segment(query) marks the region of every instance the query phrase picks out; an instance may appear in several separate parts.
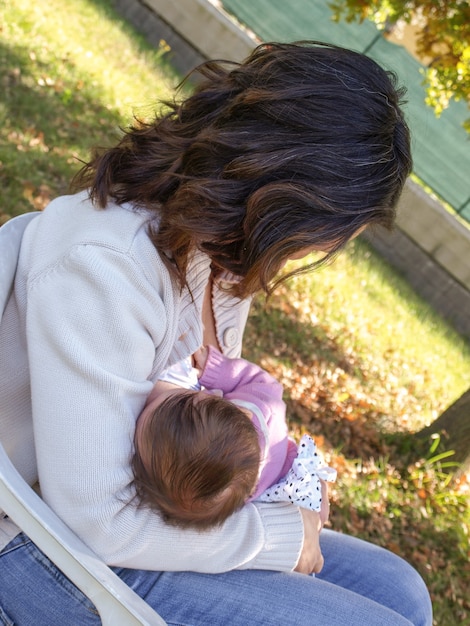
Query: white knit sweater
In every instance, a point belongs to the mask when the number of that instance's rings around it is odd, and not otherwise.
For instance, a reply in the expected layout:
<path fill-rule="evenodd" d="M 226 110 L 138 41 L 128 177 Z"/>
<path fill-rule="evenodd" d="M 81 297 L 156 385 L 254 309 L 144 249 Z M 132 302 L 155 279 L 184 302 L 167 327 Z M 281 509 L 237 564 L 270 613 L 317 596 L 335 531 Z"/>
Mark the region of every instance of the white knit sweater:
<path fill-rule="evenodd" d="M 200 532 L 166 526 L 154 512 L 134 506 L 132 499 L 130 459 L 135 421 L 158 374 L 170 364 L 188 356 L 202 343 L 201 302 L 209 274 L 209 259 L 200 253 L 193 260 L 189 276 L 190 292 L 176 288 L 146 233 L 150 213 L 112 204 L 104 210 L 94 209 L 84 193 L 56 199 L 29 225 L 23 239 L 15 287 L 0 327 L 0 396 L 4 410 L 33 417 L 35 445 L 42 497 L 96 553 L 111 565 L 154 570 L 188 570 L 215 573 L 237 568 L 293 570 L 300 554 L 303 537 L 302 520 L 297 508 L 289 504 L 250 503 L 218 529 Z M 218 340 L 225 354 L 238 357 L 249 304 L 232 298 L 214 288 L 213 302 Z M 0 521 L 0 544 L 12 535 L 8 520 Z"/>

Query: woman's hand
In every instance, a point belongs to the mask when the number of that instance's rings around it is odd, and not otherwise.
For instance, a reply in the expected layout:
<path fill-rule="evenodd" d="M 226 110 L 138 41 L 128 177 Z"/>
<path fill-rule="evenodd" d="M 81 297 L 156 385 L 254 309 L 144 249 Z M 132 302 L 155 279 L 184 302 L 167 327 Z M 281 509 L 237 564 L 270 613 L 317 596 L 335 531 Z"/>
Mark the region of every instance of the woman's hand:
<path fill-rule="evenodd" d="M 320 478 L 322 500 L 320 514 L 322 528 L 329 519 L 329 513 L 330 509 L 329 502 L 328 483 Z"/>
<path fill-rule="evenodd" d="M 300 508 L 304 529 L 304 540 L 301 554 L 294 571 L 306 574 L 319 573 L 323 567 L 324 561 L 321 551 L 319 541 L 319 537 L 322 526 L 321 516 L 318 512 Z"/>

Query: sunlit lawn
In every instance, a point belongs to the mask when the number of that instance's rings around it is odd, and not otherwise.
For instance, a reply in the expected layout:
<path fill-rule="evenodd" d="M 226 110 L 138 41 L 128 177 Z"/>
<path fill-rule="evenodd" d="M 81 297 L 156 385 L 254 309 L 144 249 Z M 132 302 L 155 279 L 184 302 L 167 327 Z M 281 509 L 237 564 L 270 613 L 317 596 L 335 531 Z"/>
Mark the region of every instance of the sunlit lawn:
<path fill-rule="evenodd" d="M 49 0 L 45 2 L 32 2 L 28 0 L 15 0 L 0 4 L 2 36 L 0 46 L 1 89 L 0 102 L 0 222 L 23 211 L 43 207 L 51 197 L 66 191 L 71 177 L 78 170 L 79 160 L 86 158 L 92 145 L 108 145 L 115 142 L 120 127 L 129 123 L 132 115 L 144 116 L 151 114 L 158 99 L 170 94 L 179 77 L 166 65 L 162 66 L 162 50 L 152 50 L 122 20 L 117 19 L 105 0 Z"/>
<path fill-rule="evenodd" d="M 292 434 L 313 433 L 330 463 L 338 469 L 339 479 L 332 489 L 332 527 L 372 540 L 402 555 L 415 565 L 425 578 L 432 593 L 437 625 L 470 624 L 468 589 L 470 581 L 469 544 L 469 486 L 466 477 L 449 483 L 450 474 L 444 472 L 447 464 L 453 465 L 452 456 L 442 455 L 439 438 L 432 438 L 420 445 L 411 435 L 431 422 L 470 386 L 470 350 L 468 344 L 411 291 L 408 285 L 363 242 L 356 239 L 334 264 L 315 273 L 294 278 L 266 303 L 259 297 L 255 301 L 246 336 L 246 356 L 261 363 L 285 385 Z"/>
<path fill-rule="evenodd" d="M 355 241 L 333 266 L 295 279 L 280 289 L 267 304 L 257 297 L 247 329 L 245 355 L 263 364 L 284 383 L 293 434 L 311 431 L 340 476 L 332 494 L 332 527 L 371 539 L 405 556 L 422 572 L 432 592 L 438 626 L 470 624 L 467 483 L 449 484 L 438 459 L 438 440 L 430 440 L 423 450 L 418 450 L 410 434 L 429 423 L 470 386 L 470 352 L 468 344 L 439 318 L 364 242 Z M 0 47 L 0 223 L 24 211 L 44 208 L 52 197 L 65 192 L 71 178 L 93 145 L 111 145 L 134 114 L 146 117 L 160 97 L 167 98 L 179 79 L 162 60 L 162 50 L 154 51 L 111 11 L 106 0 L 51 0 L 35 3 L 28 0 L 15 0 L 0 5 L 2 36 Z"/>

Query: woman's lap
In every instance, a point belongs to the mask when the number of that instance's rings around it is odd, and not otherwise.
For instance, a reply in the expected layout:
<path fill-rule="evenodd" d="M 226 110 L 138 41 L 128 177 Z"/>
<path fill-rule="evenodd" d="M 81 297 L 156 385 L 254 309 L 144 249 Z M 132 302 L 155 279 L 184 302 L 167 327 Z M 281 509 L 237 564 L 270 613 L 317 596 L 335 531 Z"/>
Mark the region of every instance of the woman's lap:
<path fill-rule="evenodd" d="M 391 553 L 336 533 L 325 531 L 322 535 L 322 546 L 325 557 L 325 568 L 321 576 L 313 578 L 302 575 L 249 570 L 213 575 L 184 572 L 149 572 L 115 568 L 119 576 L 160 613 L 169 624 L 181 626 L 214 626 L 230 624 L 234 626 L 281 626 L 290 625 L 349 626 L 371 624 L 375 626 L 431 625 L 429 597 L 420 578 L 406 563 Z M 4 611 L 3 617 L 0 608 L 0 623 L 22 625 L 100 624 L 89 602 L 58 572 L 50 565 L 33 545 L 19 540 L 16 549 L 0 556 L 0 605 Z M 5 588 L 3 581 L 7 575 L 9 580 Z M 400 613 L 406 615 L 409 619 L 400 618 Z M 28 604 L 31 609 L 27 617 Z"/>
<path fill-rule="evenodd" d="M 320 537 L 325 564 L 319 578 L 333 583 L 390 608 L 398 613 L 405 615 L 413 624 L 432 624 L 432 608 L 429 594 L 423 580 L 416 570 L 400 557 L 371 543 L 329 530 L 324 530 Z"/>
<path fill-rule="evenodd" d="M 234 626 L 283 626 L 287 625 L 312 626 L 362 626 L 367 623 L 376 626 L 432 625 L 429 595 L 421 578 L 406 562 L 389 552 L 365 542 L 330 531 L 323 531 L 321 538 L 325 562 L 324 572 L 315 578 L 293 573 L 289 574 L 266 571 L 235 571 L 217 575 L 196 574 L 189 572 L 156 574 L 154 580 L 145 574 L 145 583 L 139 582 L 139 573 L 128 570 L 117 570 L 120 576 L 162 614 L 170 624 L 190 626 L 230 624 Z"/>

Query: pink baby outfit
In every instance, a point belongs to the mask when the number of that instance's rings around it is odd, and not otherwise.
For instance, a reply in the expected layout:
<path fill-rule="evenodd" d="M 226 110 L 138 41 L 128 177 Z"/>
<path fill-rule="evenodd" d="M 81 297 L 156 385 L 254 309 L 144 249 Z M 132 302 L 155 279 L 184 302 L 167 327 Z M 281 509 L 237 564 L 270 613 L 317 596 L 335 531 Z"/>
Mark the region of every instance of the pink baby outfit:
<path fill-rule="evenodd" d="M 204 387 L 207 391 L 219 391 L 224 397 L 240 407 L 250 411 L 253 423 L 258 433 L 262 457 L 258 482 L 254 493 L 250 499 L 268 502 L 287 501 L 312 510 L 321 511 L 321 484 L 319 479 L 335 481 L 337 471 L 324 465 L 312 438 L 307 435 L 303 436 L 298 447 L 288 435 L 285 404 L 282 399 L 283 387 L 279 382 L 259 366 L 240 358 L 228 358 L 213 347 L 209 347 L 207 359 L 198 381 L 197 372 L 192 366 L 189 358 L 162 372 L 160 379 L 194 390 Z"/>
<path fill-rule="evenodd" d="M 289 438 L 285 417 L 286 407 L 282 399 L 283 391 L 282 385 L 264 370 L 256 365 L 243 359 L 232 359 L 226 357 L 213 347 L 209 347 L 207 360 L 199 380 L 202 386 L 209 390 L 220 390 L 225 398 L 242 408 L 248 409 L 251 413 L 253 423 L 258 433 L 262 459 L 258 483 L 251 499 L 256 499 L 269 487 L 275 483 L 288 472 L 297 454 L 297 447 L 294 441 Z"/>

